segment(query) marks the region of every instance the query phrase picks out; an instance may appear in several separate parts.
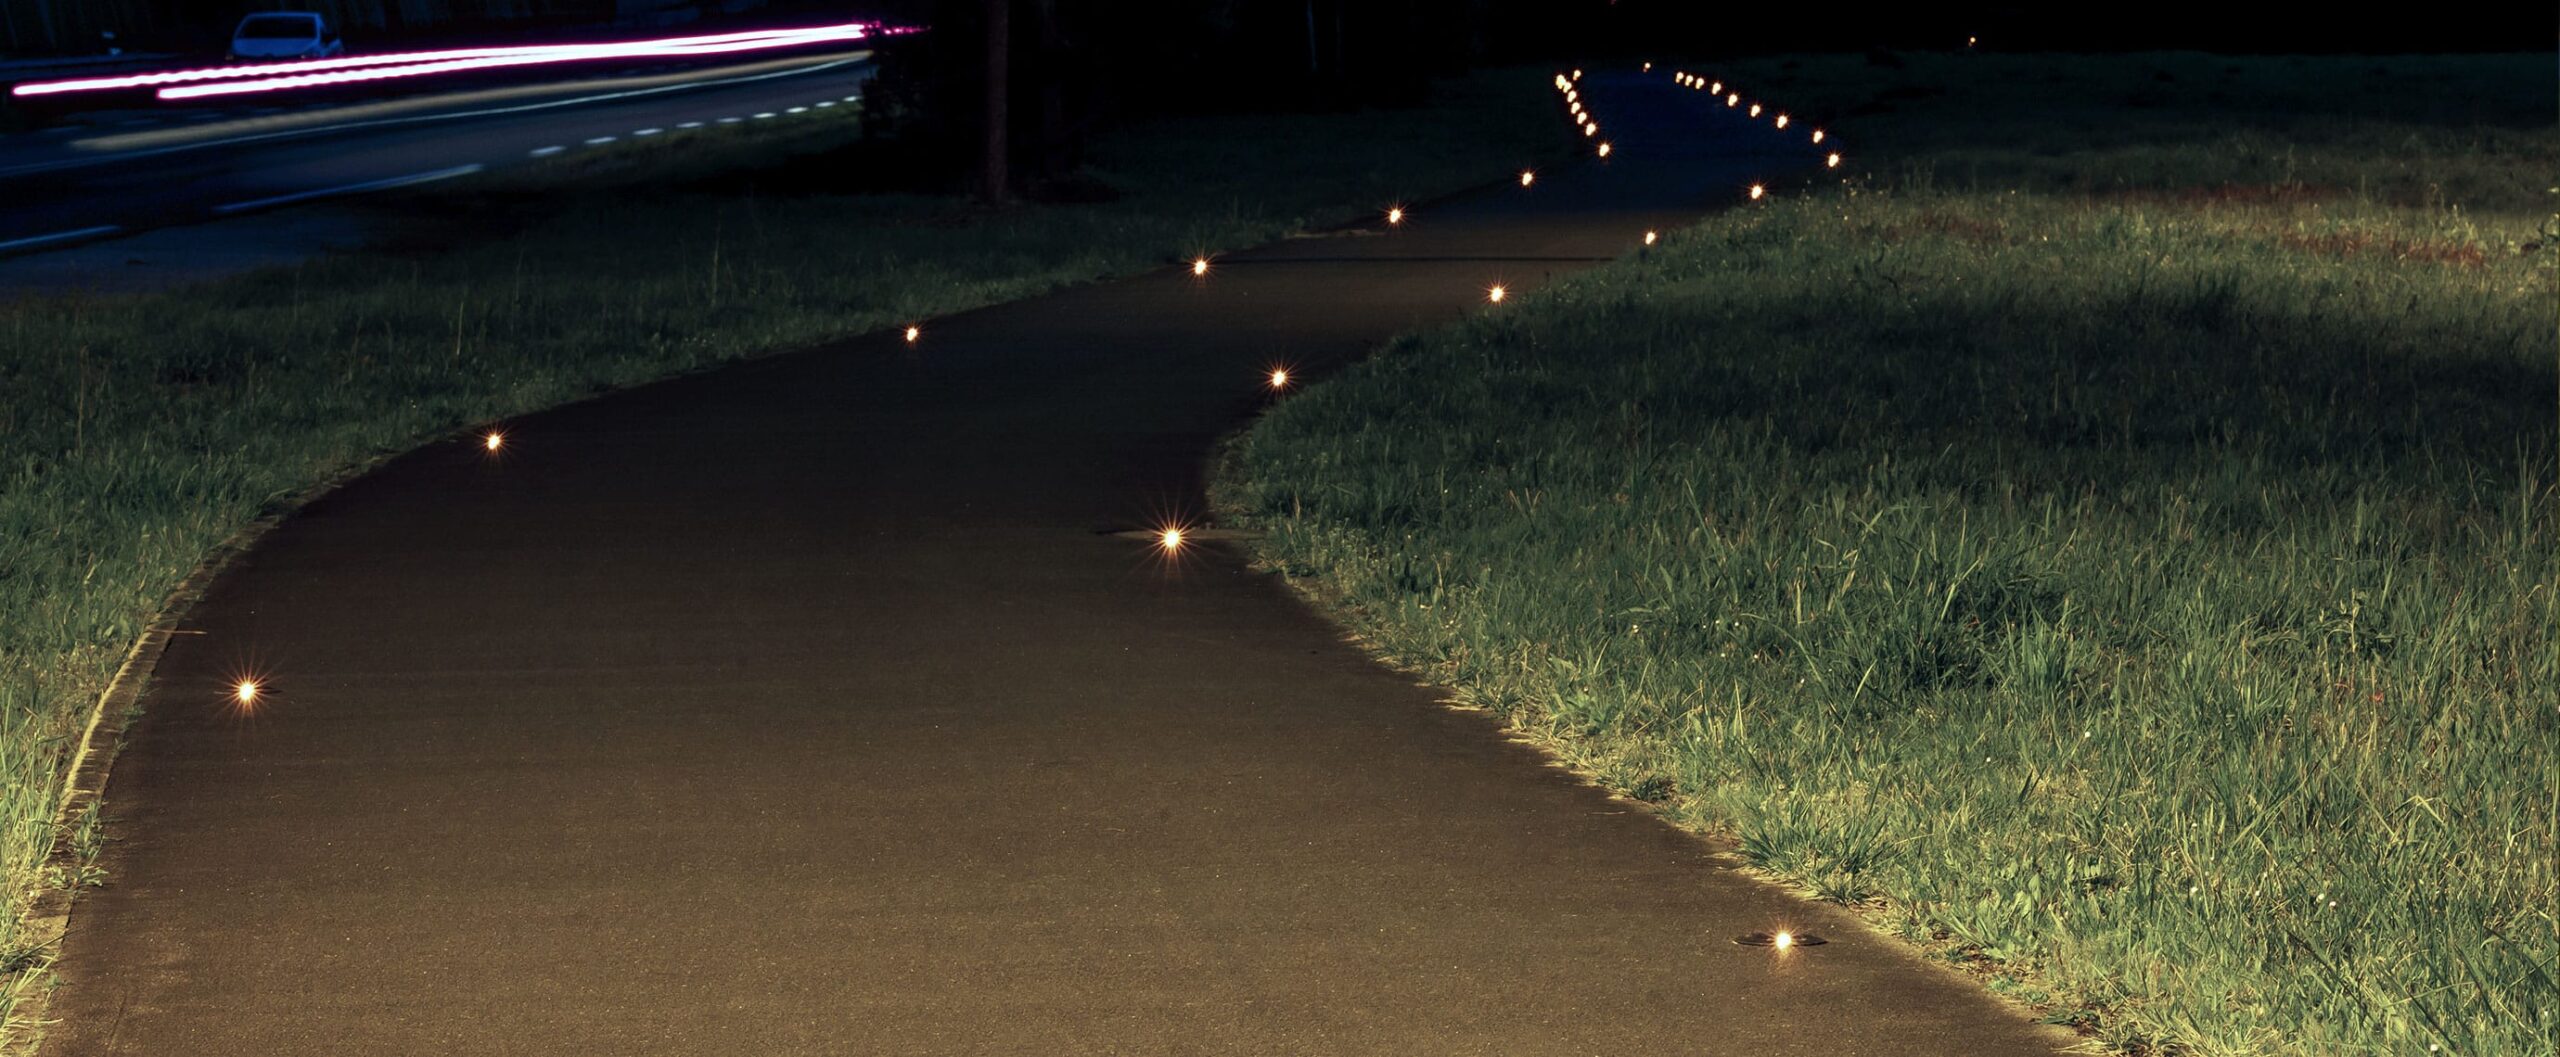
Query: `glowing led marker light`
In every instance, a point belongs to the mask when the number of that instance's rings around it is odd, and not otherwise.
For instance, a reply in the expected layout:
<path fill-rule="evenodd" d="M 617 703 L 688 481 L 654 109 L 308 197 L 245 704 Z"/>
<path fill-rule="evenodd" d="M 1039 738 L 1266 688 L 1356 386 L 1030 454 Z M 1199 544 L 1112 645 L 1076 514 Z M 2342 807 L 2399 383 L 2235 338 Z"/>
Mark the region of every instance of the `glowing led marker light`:
<path fill-rule="evenodd" d="M 1598 156 L 1604 158 L 1609 157 L 1612 152 L 1612 145 L 1606 142 L 1602 142 L 1597 145 L 1596 152 Z"/>
<path fill-rule="evenodd" d="M 1534 183 L 1535 175 L 1534 170 L 1523 170 L 1519 177 L 1520 186 L 1524 187 L 1530 187 Z"/>
<path fill-rule="evenodd" d="M 1596 122 L 1584 126 L 1584 134 L 1587 138 L 1596 136 L 1599 127 Z"/>
<path fill-rule="evenodd" d="M 1762 199 L 1765 194 L 1765 187 L 1761 184 L 1756 183 L 1751 185 L 1748 192 L 1748 196 L 1751 200 L 1756 201 Z"/>
<path fill-rule="evenodd" d="M 1488 302 L 1498 304 L 1503 302 L 1507 296 L 1507 290 L 1503 285 L 1497 284 L 1488 288 L 1487 292 Z"/>
<path fill-rule="evenodd" d="M 919 343 L 921 336 L 921 326 L 911 324 L 904 328 L 903 335 L 905 343 L 912 345 Z"/>
<path fill-rule="evenodd" d="M 1724 92 L 1724 87 L 1721 81 L 1714 81 L 1709 89 L 1710 92 L 1720 94 Z"/>
<path fill-rule="evenodd" d="M 1209 272 L 1210 262 L 1206 257 L 1197 257 L 1191 263 L 1191 273 L 1195 278 L 1204 276 Z"/>
<path fill-rule="evenodd" d="M 1385 218 L 1388 226 L 1400 226 L 1406 215 L 1403 206 L 1393 206 L 1386 211 Z"/>
<path fill-rule="evenodd" d="M 1732 107 L 1739 105 L 1739 97 L 1738 93 L 1728 93 L 1727 98 L 1727 106 Z"/>
<path fill-rule="evenodd" d="M 1572 71 L 1572 79 L 1578 82 L 1583 76 L 1583 71 L 1578 68 Z"/>
<path fill-rule="evenodd" d="M 1647 246 L 1652 246 L 1656 244 L 1659 236 L 1657 231 L 1649 230 L 1643 234 L 1643 244 Z"/>
<path fill-rule="evenodd" d="M 493 453 L 497 452 L 503 447 L 505 440 L 504 432 L 493 429 L 485 432 L 481 442 L 485 451 Z"/>
<path fill-rule="evenodd" d="M 1841 160 L 1841 155 L 1837 152 L 1832 152 L 1826 156 L 1826 168 L 1837 168 Z"/>
<path fill-rule="evenodd" d="M 1268 375 L 1268 386 L 1275 391 L 1283 389 L 1289 384 L 1290 378 L 1289 372 L 1284 368 L 1273 368 Z"/>
<path fill-rule="evenodd" d="M 1755 102 L 1748 108 L 1748 115 L 1756 119 L 1761 113 L 1763 108 L 1761 104 Z"/>
<path fill-rule="evenodd" d="M 1183 529 L 1178 526 L 1166 526 L 1158 533 L 1158 544 L 1161 549 L 1169 554 L 1178 552 L 1185 542 Z"/>
<path fill-rule="evenodd" d="M 1811 134 L 1811 141 L 1816 144 L 1822 143 L 1825 137 L 1824 131 L 1820 129 L 1814 129 Z"/>
<path fill-rule="evenodd" d="M 232 688 L 231 696 L 237 705 L 244 708 L 253 707 L 264 690 L 255 679 L 244 678 L 237 681 Z"/>
<path fill-rule="evenodd" d="M 1771 936 L 1771 946 L 1778 950 L 1786 950 L 1792 948 L 1795 942 L 1793 934 L 1788 931 L 1780 931 Z"/>
<path fill-rule="evenodd" d="M 1641 72 L 1650 72 L 1654 65 L 1648 61 L 1642 64 Z"/>
<path fill-rule="evenodd" d="M 1782 129 L 1788 126 L 1789 120 L 1788 115 L 1781 113 L 1775 117 L 1775 127 Z"/>

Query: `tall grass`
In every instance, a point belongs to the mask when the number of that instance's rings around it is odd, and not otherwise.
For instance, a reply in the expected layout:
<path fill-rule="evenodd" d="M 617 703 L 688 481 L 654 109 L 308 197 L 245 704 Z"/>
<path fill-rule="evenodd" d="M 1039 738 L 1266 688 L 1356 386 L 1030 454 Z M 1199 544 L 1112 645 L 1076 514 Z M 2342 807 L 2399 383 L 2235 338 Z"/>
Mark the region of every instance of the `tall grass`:
<path fill-rule="evenodd" d="M 2515 148 L 2452 158 L 2352 157 L 2372 136 L 2306 134 L 2293 148 L 2332 183 L 2239 180 L 2211 108 L 2188 111 L 2189 131 L 2002 178 L 1984 164 L 1957 190 L 1942 175 L 1973 151 L 1970 118 L 1917 108 L 1896 115 L 1906 149 L 1875 178 L 1713 218 L 1652 252 L 1397 346 L 1279 407 L 1228 450 L 1219 496 L 1227 511 L 1268 528 L 1265 558 L 1329 601 L 1382 649 L 1529 729 L 1604 782 L 1731 839 L 1758 866 L 1960 962 L 2110 1047 L 2135 1052 L 2304 1055 L 2560 1053 L 2560 695 L 2560 478 L 2555 266 L 2536 195 L 2485 190 L 2479 208 L 2356 190 L 2354 179 L 2422 165 L 2473 173 L 2487 189 L 2545 180 L 2560 140 L 2549 126 L 2420 137 L 2409 152 L 2478 135 Z M 2100 125 L 2121 99 L 2056 99 L 2030 59 L 2010 59 L 2007 87 L 1969 90 Z M 2047 60 L 2097 85 L 2158 58 Z M 2287 60 L 2212 60 L 2278 86 Z M 2109 168 L 2128 154 L 2149 161 L 2136 195 Z M 1877 82 L 1849 59 L 1800 62 Z"/>
<path fill-rule="evenodd" d="M 1479 182 L 1544 149 L 1549 126 L 1521 118 L 1541 103 L 1536 76 L 1514 72 L 1454 82 L 1418 110 L 1159 122 L 1098 142 L 1089 184 L 1117 189 L 1116 201 L 986 211 L 949 198 L 826 194 L 826 155 L 854 135 L 850 119 L 813 119 L 741 144 L 724 133 L 689 135 L 398 204 L 399 249 L 335 256 L 185 291 L 136 296 L 26 297 L 0 302 L 0 876 L 0 1048 L 26 1025 L 16 1001 L 43 980 L 47 951 L 21 928 L 27 899 L 42 887 L 98 883 L 93 867 L 46 868 L 67 757 L 89 706 L 174 586 L 220 541 L 333 474 L 455 428 L 726 360 L 795 347 L 1269 239 L 1298 226 Z M 72 840 L 75 853 L 102 838 L 89 818 Z M 736 173 L 741 156 L 770 171 Z"/>

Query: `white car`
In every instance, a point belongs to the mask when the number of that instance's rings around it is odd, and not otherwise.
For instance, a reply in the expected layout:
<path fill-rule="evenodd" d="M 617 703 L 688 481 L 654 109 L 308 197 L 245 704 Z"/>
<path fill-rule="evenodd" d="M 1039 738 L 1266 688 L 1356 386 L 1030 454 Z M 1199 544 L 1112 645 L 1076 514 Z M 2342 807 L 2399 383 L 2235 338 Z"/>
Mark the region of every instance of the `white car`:
<path fill-rule="evenodd" d="M 248 15 L 236 27 L 230 47 L 230 57 L 236 60 L 275 60 L 328 58 L 344 54 L 344 42 L 320 14 L 309 12 L 263 12 Z"/>

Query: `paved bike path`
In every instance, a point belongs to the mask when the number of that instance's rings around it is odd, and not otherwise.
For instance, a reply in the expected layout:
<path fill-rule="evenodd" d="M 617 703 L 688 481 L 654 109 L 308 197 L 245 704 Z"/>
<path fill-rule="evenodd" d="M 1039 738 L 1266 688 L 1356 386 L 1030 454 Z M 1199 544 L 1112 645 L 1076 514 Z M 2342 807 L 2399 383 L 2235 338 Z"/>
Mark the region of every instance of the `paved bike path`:
<path fill-rule="evenodd" d="M 1275 360 L 1318 375 L 1405 329 L 1479 310 L 1490 282 L 1521 290 L 1632 249 L 1641 233 L 1732 201 L 1749 179 L 1793 162 L 1738 118 L 1708 114 L 1660 79 L 1592 79 L 1616 156 L 1417 211 L 1407 229 L 1300 239 L 1225 258 L 1205 281 L 1170 271 L 934 321 L 914 351 L 889 334 L 650 386 L 515 421 L 500 459 L 461 439 L 412 452 L 300 510 L 217 580 L 162 658 L 110 785 L 112 883 L 75 908 L 48 1055 L 600 1054 L 1164 1055 L 2043 1054 L 2069 1041 L 1839 916 L 1740 878 L 1704 844 L 1581 782 L 1377 663 L 1224 544 L 1170 561 L 1103 531 L 1196 512 L 1205 446 L 1259 406 L 1258 374 Z M 1781 955 L 1732 943 L 1740 932 L 1811 927 L 1834 942 Z M 251 666 L 278 691 L 251 715 L 227 708 L 221 687 Z"/>

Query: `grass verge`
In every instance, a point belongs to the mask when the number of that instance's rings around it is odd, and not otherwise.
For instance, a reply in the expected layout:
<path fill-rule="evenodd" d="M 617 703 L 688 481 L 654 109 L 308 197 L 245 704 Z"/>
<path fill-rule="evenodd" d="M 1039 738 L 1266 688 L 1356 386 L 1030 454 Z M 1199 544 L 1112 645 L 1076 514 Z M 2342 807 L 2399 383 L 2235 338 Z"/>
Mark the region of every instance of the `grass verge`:
<path fill-rule="evenodd" d="M 64 766 L 92 702 L 178 582 L 220 541 L 335 475 L 462 426 L 758 353 L 785 350 L 1274 238 L 1293 229 L 1485 181 L 1551 149 L 1551 126 L 1537 119 L 1543 73 L 1484 74 L 1448 84 L 1418 110 L 1159 121 L 1097 142 L 1084 190 L 1114 189 L 1114 200 L 989 211 L 943 197 L 830 194 L 829 168 L 856 133 L 849 107 L 739 131 L 683 132 L 388 204 L 393 245 L 169 293 L 0 301 L 0 708 L 0 1051 L 34 1036 L 22 1000 L 42 987 L 51 953 L 23 916 L 36 892 L 106 882 L 88 863 L 105 832 L 94 812 L 57 834 Z M 67 835 L 71 865 L 47 866 L 48 853 Z"/>
<path fill-rule="evenodd" d="M 1872 175 L 1711 218 L 1659 248 L 1389 350 L 1280 406 L 1228 448 L 1217 491 L 1222 510 L 1269 531 L 1262 554 L 1397 659 L 1532 731 L 1599 780 L 1736 844 L 1760 868 L 1963 964 L 2109 1048 L 2142 1054 L 2551 1054 L 2560 1048 L 2560 865 L 2560 509 L 2551 173 L 2560 171 L 2545 59 L 2282 59 L 1914 56 L 1769 60 L 1711 72 L 1824 122 L 1868 159 Z M 2345 113 L 2294 101 L 2371 79 L 2461 92 Z M 2166 87 L 2215 83 L 2218 101 Z"/>

